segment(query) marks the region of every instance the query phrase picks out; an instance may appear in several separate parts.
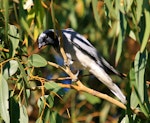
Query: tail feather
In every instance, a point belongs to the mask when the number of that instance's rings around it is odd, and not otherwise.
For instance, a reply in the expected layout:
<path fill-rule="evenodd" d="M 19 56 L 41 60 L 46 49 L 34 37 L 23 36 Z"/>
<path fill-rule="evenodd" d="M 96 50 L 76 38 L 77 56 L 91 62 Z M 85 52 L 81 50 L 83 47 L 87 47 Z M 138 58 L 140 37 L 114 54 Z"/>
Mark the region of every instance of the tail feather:
<path fill-rule="evenodd" d="M 124 95 L 116 84 L 113 84 L 113 85 L 110 89 L 113 94 L 118 97 L 121 102 L 125 104 L 127 103 L 126 100 L 125 96 Z"/>
<path fill-rule="evenodd" d="M 108 87 L 115 96 L 117 96 L 122 103 L 126 104 L 126 99 L 124 95 L 116 84 L 114 83 L 113 82 L 109 75 L 103 70 L 104 69 L 100 67 L 96 64 L 94 63 L 92 64 L 91 62 L 90 66 L 91 64 L 91 69 L 89 69 L 89 73 L 90 72 L 104 84 Z"/>

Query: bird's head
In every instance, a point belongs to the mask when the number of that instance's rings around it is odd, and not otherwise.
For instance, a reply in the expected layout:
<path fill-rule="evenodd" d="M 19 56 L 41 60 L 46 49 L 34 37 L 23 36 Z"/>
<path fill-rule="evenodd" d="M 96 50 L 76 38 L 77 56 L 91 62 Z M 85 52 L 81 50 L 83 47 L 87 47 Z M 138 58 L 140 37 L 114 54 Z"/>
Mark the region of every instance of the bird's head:
<path fill-rule="evenodd" d="M 56 35 L 55 34 L 53 29 L 48 29 L 50 30 L 47 30 L 40 34 L 38 38 L 38 45 L 40 49 L 42 46 L 48 45 L 52 45 L 54 47 L 58 47 L 59 45 L 58 36 Z"/>

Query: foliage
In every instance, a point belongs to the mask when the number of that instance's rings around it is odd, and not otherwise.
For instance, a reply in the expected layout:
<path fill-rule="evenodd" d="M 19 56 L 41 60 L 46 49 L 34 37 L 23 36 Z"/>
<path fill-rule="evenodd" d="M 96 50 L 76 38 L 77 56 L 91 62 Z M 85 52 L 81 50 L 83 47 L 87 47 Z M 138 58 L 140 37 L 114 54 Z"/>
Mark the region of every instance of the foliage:
<path fill-rule="evenodd" d="M 150 2 L 147 0 L 97 0 L 60 0 L 51 1 L 47 0 L 15 0 L 11 1 L 7 0 L 0 0 L 0 83 L 0 120 L 9 123 L 9 122 L 16 123 L 20 122 L 25 123 L 32 122 L 43 123 L 41 122 L 60 123 L 64 122 L 67 123 L 71 122 L 73 123 L 80 122 L 78 123 L 116 122 L 128 123 L 129 122 L 149 122 L 150 118 L 149 89 L 150 79 L 149 75 L 150 69 L 149 65 L 150 59 L 149 55 L 150 47 L 149 41 L 150 33 L 149 23 L 150 21 Z M 58 69 L 48 64 L 48 60 L 62 65 L 63 63 L 55 52 L 49 46 L 39 51 L 37 44 L 37 38 L 40 33 L 46 29 L 51 28 L 72 28 L 83 35 L 90 40 L 97 49 L 111 64 L 115 64 L 118 70 L 127 74 L 127 79 L 122 80 L 113 76 L 111 77 L 119 84 L 121 89 L 126 93 L 127 101 L 126 110 L 121 109 L 116 106 L 90 94 L 72 89 L 67 89 L 59 83 L 71 83 L 67 75 L 58 68 Z M 84 84 L 89 87 L 104 93 L 111 94 L 104 85 L 99 82 L 92 76 L 84 76 L 88 72 L 84 70 L 80 78 Z"/>

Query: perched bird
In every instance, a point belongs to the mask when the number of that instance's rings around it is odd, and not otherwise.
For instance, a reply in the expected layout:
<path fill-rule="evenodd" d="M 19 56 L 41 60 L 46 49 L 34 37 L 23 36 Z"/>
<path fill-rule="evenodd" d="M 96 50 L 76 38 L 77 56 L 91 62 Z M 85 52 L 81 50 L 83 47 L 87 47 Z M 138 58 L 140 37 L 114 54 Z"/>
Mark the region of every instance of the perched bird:
<path fill-rule="evenodd" d="M 72 65 L 75 68 L 80 70 L 82 69 L 86 69 L 91 73 L 99 80 L 109 88 L 113 94 L 117 96 L 120 100 L 121 102 L 125 104 L 126 103 L 126 99 L 125 97 L 117 85 L 114 83 L 113 82 L 109 75 L 110 73 L 113 74 L 123 77 L 123 75 L 114 69 L 102 56 L 98 56 L 98 54 L 96 48 L 84 37 L 78 33 L 74 31 L 75 30 L 68 28 L 70 29 L 62 29 L 61 32 L 62 32 L 63 44 L 64 49 L 69 62 L 68 61 L 68 65 Z M 39 35 L 38 40 L 38 44 L 39 48 L 46 45 L 52 45 L 60 54 L 59 50 L 60 38 L 58 31 L 56 29 L 56 33 L 55 35 L 54 29 L 48 29 Z"/>

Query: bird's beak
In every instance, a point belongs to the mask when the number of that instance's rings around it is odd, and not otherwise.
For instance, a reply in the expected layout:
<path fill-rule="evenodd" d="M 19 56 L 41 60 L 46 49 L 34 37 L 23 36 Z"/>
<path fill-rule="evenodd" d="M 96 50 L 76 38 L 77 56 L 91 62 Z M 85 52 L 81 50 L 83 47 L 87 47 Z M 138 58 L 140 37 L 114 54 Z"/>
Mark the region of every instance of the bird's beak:
<path fill-rule="evenodd" d="M 38 44 L 39 49 L 43 46 L 45 46 L 47 44 L 44 42 Z"/>

